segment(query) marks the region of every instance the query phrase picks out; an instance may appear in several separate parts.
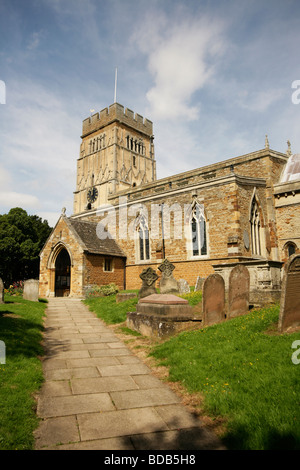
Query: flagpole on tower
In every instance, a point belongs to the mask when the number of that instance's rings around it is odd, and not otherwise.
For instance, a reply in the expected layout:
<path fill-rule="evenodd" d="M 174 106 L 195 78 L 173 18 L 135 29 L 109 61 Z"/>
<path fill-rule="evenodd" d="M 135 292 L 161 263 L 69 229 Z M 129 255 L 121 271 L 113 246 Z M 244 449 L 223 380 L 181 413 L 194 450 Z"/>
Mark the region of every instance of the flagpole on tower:
<path fill-rule="evenodd" d="M 116 66 L 115 75 L 115 84 L 114 99 L 114 103 L 116 103 L 117 99 L 117 68 Z"/>

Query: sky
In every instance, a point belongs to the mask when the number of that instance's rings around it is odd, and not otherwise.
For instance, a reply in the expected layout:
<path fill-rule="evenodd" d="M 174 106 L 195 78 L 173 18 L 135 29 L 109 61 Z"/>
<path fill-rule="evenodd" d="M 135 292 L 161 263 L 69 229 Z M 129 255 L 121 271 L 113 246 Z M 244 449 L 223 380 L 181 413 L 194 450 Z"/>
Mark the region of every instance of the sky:
<path fill-rule="evenodd" d="M 152 121 L 154 128 L 157 177 L 162 178 L 255 151 L 264 148 L 267 133 L 271 149 L 286 153 L 287 141 L 291 142 L 292 153 L 300 153 L 300 0 L 31 0 L 0 0 L 0 214 L 6 213 L 13 207 L 21 207 L 31 214 L 36 214 L 54 226 L 64 206 L 68 216 L 72 215 L 82 122 L 93 113 L 110 106 L 114 101 L 116 67 L 118 71 L 117 102 Z"/>

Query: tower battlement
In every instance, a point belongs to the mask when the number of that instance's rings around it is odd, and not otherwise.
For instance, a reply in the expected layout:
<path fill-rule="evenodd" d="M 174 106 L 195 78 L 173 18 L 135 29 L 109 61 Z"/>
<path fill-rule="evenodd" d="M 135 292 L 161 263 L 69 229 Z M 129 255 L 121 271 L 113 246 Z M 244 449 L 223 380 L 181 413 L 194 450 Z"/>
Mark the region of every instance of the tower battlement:
<path fill-rule="evenodd" d="M 126 108 L 124 112 L 124 106 L 117 103 L 115 103 L 105 108 L 99 112 L 94 114 L 88 118 L 83 121 L 82 132 L 82 138 L 116 121 L 124 124 L 136 130 L 145 134 L 150 137 L 153 135 L 153 123 L 149 120 L 127 108 Z"/>

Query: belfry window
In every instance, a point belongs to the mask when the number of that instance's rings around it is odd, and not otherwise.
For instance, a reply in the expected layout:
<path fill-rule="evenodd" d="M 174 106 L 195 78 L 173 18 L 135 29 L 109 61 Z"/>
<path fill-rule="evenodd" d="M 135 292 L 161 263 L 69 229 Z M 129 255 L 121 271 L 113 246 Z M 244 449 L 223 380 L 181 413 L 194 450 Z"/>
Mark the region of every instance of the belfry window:
<path fill-rule="evenodd" d="M 148 227 L 146 221 L 144 217 L 140 217 L 139 223 L 136 230 L 137 230 L 137 235 L 138 235 L 137 239 L 138 243 L 138 257 L 140 261 L 150 260 L 150 251 L 149 232 Z"/>
<path fill-rule="evenodd" d="M 195 204 L 194 208 L 193 206 L 190 222 L 191 233 L 192 245 L 192 256 L 202 256 L 207 255 L 207 235 L 206 222 L 204 214 L 203 206 L 198 205 L 200 204 Z"/>
<path fill-rule="evenodd" d="M 261 256 L 261 221 L 259 208 L 256 200 L 254 199 L 252 204 L 251 211 L 250 223 L 251 237 L 251 241 L 252 255 L 256 255 Z"/>

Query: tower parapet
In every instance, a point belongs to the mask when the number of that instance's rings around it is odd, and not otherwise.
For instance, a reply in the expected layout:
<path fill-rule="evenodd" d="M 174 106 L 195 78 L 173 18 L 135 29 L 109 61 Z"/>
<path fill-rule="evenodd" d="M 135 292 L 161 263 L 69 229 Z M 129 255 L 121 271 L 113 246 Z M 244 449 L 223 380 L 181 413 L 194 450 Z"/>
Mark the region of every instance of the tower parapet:
<path fill-rule="evenodd" d="M 82 138 L 114 122 L 122 123 L 129 127 L 134 129 L 150 137 L 153 135 L 153 122 L 136 113 L 127 108 L 126 108 L 124 112 L 124 106 L 117 103 L 115 103 L 105 108 L 99 112 L 94 114 L 88 118 L 83 121 L 82 132 Z"/>

